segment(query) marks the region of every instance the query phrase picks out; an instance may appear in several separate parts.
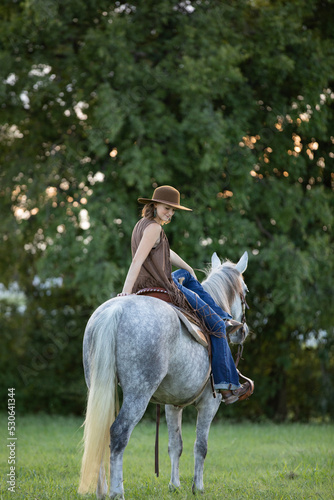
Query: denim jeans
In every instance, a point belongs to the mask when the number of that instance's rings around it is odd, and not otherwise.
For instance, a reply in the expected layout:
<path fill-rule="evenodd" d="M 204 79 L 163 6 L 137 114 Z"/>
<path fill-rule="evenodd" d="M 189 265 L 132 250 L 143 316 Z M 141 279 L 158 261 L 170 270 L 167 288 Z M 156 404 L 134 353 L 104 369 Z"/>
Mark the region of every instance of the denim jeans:
<path fill-rule="evenodd" d="M 211 334 L 212 358 L 212 371 L 214 379 L 214 385 L 216 389 L 236 389 L 240 386 L 238 374 L 226 337 L 226 331 L 224 319 L 228 319 L 232 317 L 220 308 L 203 288 L 201 284 L 186 270 L 180 269 L 172 273 L 173 280 L 178 287 L 183 293 L 190 304 L 195 310 L 198 316 L 202 318 L 210 331 L 220 334 L 220 338 Z M 182 285 L 178 282 L 180 278 L 184 278 Z"/>

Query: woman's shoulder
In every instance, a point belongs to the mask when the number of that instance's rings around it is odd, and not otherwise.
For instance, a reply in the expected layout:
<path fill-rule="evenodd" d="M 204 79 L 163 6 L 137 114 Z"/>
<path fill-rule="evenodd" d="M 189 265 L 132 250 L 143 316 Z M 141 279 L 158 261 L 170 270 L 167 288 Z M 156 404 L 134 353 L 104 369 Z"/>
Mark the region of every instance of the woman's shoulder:
<path fill-rule="evenodd" d="M 144 230 L 149 226 L 155 227 L 156 226 L 158 230 L 160 228 L 161 230 L 161 226 L 153 219 L 149 219 L 145 217 L 143 217 L 136 223 L 135 228 L 141 229 Z"/>
<path fill-rule="evenodd" d="M 160 225 L 154 220 L 143 217 L 136 224 L 133 230 L 133 234 L 142 235 L 143 235 L 144 232 L 148 231 L 153 233 L 160 234 L 162 229 Z"/>

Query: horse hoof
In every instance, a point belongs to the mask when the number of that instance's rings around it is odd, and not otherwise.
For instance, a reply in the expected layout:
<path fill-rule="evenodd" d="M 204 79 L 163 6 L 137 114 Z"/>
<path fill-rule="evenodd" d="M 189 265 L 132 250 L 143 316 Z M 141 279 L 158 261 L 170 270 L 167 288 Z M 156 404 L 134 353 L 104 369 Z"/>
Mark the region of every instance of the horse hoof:
<path fill-rule="evenodd" d="M 101 488 L 103 489 L 97 489 L 96 494 L 96 496 L 97 500 L 103 500 L 107 498 L 108 492 L 108 488 L 106 487 Z"/>
<path fill-rule="evenodd" d="M 203 488 L 201 489 L 197 488 L 195 484 L 193 482 L 192 487 L 192 491 L 193 495 L 202 494 L 204 494 L 204 490 Z"/>
<path fill-rule="evenodd" d="M 110 495 L 110 499 L 117 500 L 125 500 L 124 494 L 122 493 L 115 493 Z"/>
<path fill-rule="evenodd" d="M 175 486 L 175 485 L 171 483 L 170 482 L 168 486 L 168 490 L 171 494 L 172 493 L 178 492 L 180 488 Z"/>
<path fill-rule="evenodd" d="M 97 492 L 96 495 L 97 500 L 105 500 L 107 496 L 107 493 L 105 493 Z"/>

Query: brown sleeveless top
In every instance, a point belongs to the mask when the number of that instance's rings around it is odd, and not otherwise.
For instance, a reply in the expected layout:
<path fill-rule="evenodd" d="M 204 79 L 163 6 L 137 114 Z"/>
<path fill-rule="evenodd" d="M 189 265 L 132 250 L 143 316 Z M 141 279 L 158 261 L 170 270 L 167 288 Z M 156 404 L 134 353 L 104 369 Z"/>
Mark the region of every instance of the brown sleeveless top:
<path fill-rule="evenodd" d="M 151 287 L 157 287 L 166 288 L 168 291 L 171 286 L 172 278 L 171 274 L 170 249 L 168 240 L 162 228 L 160 237 L 160 241 L 150 252 L 142 266 L 132 292 L 135 293 L 141 289 Z M 131 242 L 132 257 L 134 257 L 146 228 L 152 224 L 158 224 L 155 221 L 147 218 L 143 218 L 138 221 L 133 230 Z"/>
<path fill-rule="evenodd" d="M 162 229 L 159 242 L 150 252 L 143 264 L 133 288 L 132 293 L 135 293 L 141 289 L 154 287 L 165 288 L 168 292 L 171 302 L 175 305 L 184 310 L 193 322 L 200 325 L 205 333 L 207 332 L 204 322 L 200 320 L 182 292 L 178 288 L 174 282 L 172 276 L 172 268 L 170 258 L 170 248 L 168 240 L 163 229 Z M 157 224 L 156 221 L 144 217 L 138 221 L 133 230 L 131 242 L 132 256 L 134 257 L 145 230 L 150 224 Z"/>

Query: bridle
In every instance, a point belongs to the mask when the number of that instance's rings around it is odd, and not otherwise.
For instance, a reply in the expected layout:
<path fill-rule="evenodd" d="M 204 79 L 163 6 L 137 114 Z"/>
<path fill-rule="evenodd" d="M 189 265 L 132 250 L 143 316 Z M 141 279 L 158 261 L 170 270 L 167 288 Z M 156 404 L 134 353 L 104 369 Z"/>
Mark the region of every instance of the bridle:
<path fill-rule="evenodd" d="M 246 313 L 246 309 L 250 309 L 247 303 L 246 298 L 244 293 L 239 293 L 240 298 L 242 306 L 242 315 L 241 322 L 243 325 L 242 329 L 242 333 L 243 337 L 241 342 L 239 343 L 236 357 L 235 366 L 237 367 L 240 360 L 242 356 L 244 345 L 243 347 L 243 343 L 246 337 L 245 336 Z"/>
<path fill-rule="evenodd" d="M 246 300 L 245 294 L 241 293 L 239 294 L 242 306 L 242 316 L 241 321 L 244 325 L 246 322 L 246 317 L 245 315 L 246 309 L 249 309 L 249 307 Z"/>

